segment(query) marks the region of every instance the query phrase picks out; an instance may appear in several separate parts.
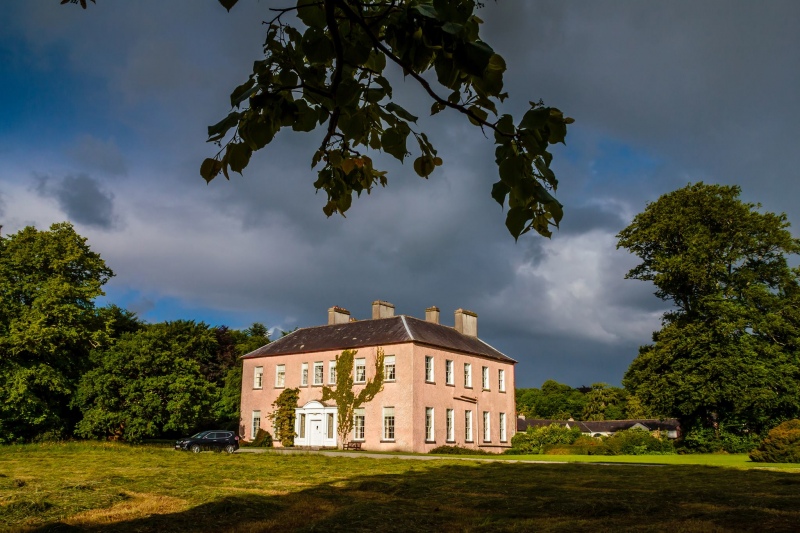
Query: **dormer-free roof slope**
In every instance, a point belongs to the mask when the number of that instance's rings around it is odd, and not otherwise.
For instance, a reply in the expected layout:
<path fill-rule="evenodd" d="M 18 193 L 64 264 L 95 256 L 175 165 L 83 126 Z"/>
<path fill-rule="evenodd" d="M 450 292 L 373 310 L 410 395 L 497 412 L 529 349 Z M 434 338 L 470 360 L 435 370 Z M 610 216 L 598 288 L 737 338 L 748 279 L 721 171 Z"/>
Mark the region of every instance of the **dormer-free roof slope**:
<path fill-rule="evenodd" d="M 464 335 L 453 328 L 429 322 L 405 315 L 399 315 L 394 317 L 350 322 L 299 329 L 242 357 L 250 358 L 323 351 L 353 349 L 369 346 L 382 346 L 412 342 L 423 345 L 471 354 L 505 362 L 516 363 L 516 361 L 476 337 Z"/>

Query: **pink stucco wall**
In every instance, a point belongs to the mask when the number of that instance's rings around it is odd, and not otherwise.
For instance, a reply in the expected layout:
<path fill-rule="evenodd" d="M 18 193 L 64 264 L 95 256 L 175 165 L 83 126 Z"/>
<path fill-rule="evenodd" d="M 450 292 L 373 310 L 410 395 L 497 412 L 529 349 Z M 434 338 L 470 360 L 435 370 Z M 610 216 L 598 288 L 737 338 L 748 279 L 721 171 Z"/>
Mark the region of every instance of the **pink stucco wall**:
<path fill-rule="evenodd" d="M 516 425 L 514 391 L 514 365 L 490 359 L 409 343 L 383 346 L 385 355 L 395 355 L 397 379 L 393 382 L 385 382 L 383 390 L 370 402 L 365 405 L 365 435 L 363 449 L 381 451 L 395 450 L 425 452 L 435 447 L 447 444 L 482 448 L 491 451 L 499 451 L 508 446 Z M 252 439 L 251 419 L 253 410 L 261 410 L 261 427 L 271 432 L 271 424 L 267 416 L 272 410 L 272 404 L 283 389 L 275 387 L 276 367 L 283 363 L 286 367 L 285 387 L 300 387 L 299 406 L 321 398 L 321 386 L 313 386 L 313 364 L 320 361 L 324 362 L 324 383 L 328 386 L 328 365 L 340 351 L 319 352 L 264 357 L 244 360 L 242 387 L 242 423 L 245 439 Z M 383 407 L 395 407 L 395 441 L 387 441 L 383 439 Z M 356 358 L 365 357 L 368 380 L 374 375 L 377 347 L 359 348 Z M 426 442 L 425 427 L 426 408 L 434 408 L 434 442 Z M 468 409 L 473 411 L 473 443 L 466 442 L 464 431 L 464 412 Z M 454 409 L 454 441 L 446 442 L 446 409 Z M 491 412 L 491 442 L 483 442 L 483 411 Z M 435 383 L 425 383 L 425 356 L 433 357 Z M 473 384 L 472 389 L 464 387 L 463 366 L 466 361 L 472 364 Z M 454 386 L 445 385 L 445 363 L 448 359 L 454 361 Z M 253 389 L 254 370 L 259 366 L 265 370 L 262 389 Z M 490 380 L 489 391 L 481 388 L 481 369 L 484 365 L 489 368 Z M 506 417 L 506 442 L 500 442 L 499 415 L 502 411 Z M 304 362 L 309 364 L 309 386 L 301 387 L 301 366 Z M 505 392 L 498 391 L 498 371 L 505 368 Z"/>

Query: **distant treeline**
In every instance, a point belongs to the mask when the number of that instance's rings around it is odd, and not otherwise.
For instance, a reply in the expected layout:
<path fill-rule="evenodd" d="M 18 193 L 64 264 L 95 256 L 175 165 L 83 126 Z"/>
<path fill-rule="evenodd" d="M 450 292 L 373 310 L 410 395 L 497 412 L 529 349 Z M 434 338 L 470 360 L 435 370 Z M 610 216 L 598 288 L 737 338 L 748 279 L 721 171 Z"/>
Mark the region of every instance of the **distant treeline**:
<path fill-rule="evenodd" d="M 562 420 L 610 420 L 658 418 L 658 414 L 646 409 L 638 398 L 622 388 L 609 386 L 605 383 L 596 383 L 589 387 L 573 388 L 549 379 L 542 384 L 541 388 L 526 388 L 516 389 L 517 414 L 528 418 Z"/>

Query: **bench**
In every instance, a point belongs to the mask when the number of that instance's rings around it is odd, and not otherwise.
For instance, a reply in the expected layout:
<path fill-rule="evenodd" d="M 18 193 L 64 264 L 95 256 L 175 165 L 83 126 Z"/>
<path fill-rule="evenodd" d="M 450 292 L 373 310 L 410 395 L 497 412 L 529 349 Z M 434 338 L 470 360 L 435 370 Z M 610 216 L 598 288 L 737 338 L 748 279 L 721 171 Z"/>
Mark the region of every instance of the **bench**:
<path fill-rule="evenodd" d="M 343 450 L 361 450 L 361 442 L 356 442 L 350 441 L 352 442 L 348 442 L 343 445 Z"/>

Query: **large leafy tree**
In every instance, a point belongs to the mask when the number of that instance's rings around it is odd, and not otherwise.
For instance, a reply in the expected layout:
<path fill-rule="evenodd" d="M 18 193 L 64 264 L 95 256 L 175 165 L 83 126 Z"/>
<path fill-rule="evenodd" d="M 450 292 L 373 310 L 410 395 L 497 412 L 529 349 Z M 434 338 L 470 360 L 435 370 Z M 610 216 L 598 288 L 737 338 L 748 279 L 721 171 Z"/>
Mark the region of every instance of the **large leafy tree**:
<path fill-rule="evenodd" d="M 442 161 L 428 136 L 416 126 L 417 117 L 394 101 L 389 65 L 421 86 L 431 100 L 430 113 L 455 112 L 493 138 L 499 179 L 491 188 L 491 195 L 501 206 L 508 202 L 506 226 L 515 238 L 531 230 L 547 237 L 562 218 L 562 207 L 552 194 L 557 187 L 549 145 L 564 141 L 571 120 L 559 110 L 534 101 L 519 121 L 497 109 L 508 95 L 504 90 L 505 60 L 479 36 L 481 20 L 474 11 L 484 4 L 477 0 L 300 0 L 294 5 L 272 10 L 276 14 L 267 24 L 263 59 L 255 62 L 249 78 L 231 92 L 229 115 L 208 129 L 209 141 L 219 144 L 218 154 L 204 160 L 199 172 L 208 181 L 232 171 L 242 173 L 254 152 L 266 147 L 284 127 L 307 133 L 321 128 L 322 140 L 310 158 L 312 167 L 319 167 L 314 187 L 327 193 L 324 214 L 346 213 L 356 195 L 388 182 L 386 172 L 375 167 L 368 153 L 383 152 L 403 162 L 411 153 L 408 144 L 416 144 L 413 170 L 426 179 Z M 239 0 L 218 0 L 229 11 Z"/>
<path fill-rule="evenodd" d="M 206 324 L 187 321 L 177 321 L 149 325 L 134 333 L 125 333 L 110 349 L 93 352 L 95 367 L 82 377 L 76 396 L 76 402 L 84 415 L 76 429 L 77 435 L 87 437 L 116 437 L 135 442 L 144 438 L 160 436 L 166 432 L 188 432 L 213 418 L 212 406 L 218 397 L 217 386 L 204 375 L 205 362 L 216 353 L 216 343 L 213 331 Z"/>
<path fill-rule="evenodd" d="M 653 335 L 654 344 L 642 347 L 622 381 L 648 406 L 663 413 L 681 418 L 686 428 L 711 428 L 715 431 L 760 432 L 782 420 L 800 414 L 800 289 L 797 270 L 789 268 L 787 258 L 800 252 L 800 242 L 791 235 L 785 215 L 759 212 L 760 206 L 740 201 L 740 187 L 695 184 L 665 195 L 647 206 L 619 236 L 618 246 L 627 249 L 643 260 L 626 277 L 654 282 L 657 296 L 675 306 L 663 316 L 663 328 Z"/>
<path fill-rule="evenodd" d="M 76 233 L 70 223 L 53 224 L 48 231 L 39 231 L 33 227 L 27 227 L 15 234 L 0 238 L 0 442 L 41 438 L 58 438 L 68 435 L 77 415 L 69 406 L 81 374 L 87 369 L 89 351 L 107 343 L 114 327 L 106 331 L 105 324 L 114 322 L 108 318 L 116 311 L 97 311 L 94 300 L 103 293 L 102 287 L 113 274 L 99 255 L 91 250 L 85 239 Z"/>
<path fill-rule="evenodd" d="M 540 388 L 516 389 L 516 401 L 518 413 L 528 418 L 559 419 L 580 418 L 587 402 L 587 396 L 579 390 L 552 380 L 546 380 Z"/>

